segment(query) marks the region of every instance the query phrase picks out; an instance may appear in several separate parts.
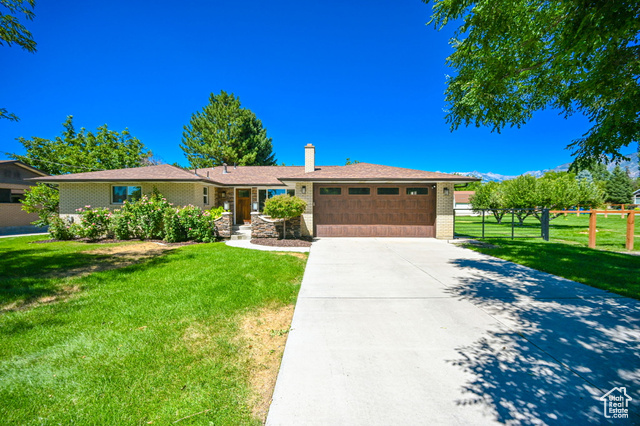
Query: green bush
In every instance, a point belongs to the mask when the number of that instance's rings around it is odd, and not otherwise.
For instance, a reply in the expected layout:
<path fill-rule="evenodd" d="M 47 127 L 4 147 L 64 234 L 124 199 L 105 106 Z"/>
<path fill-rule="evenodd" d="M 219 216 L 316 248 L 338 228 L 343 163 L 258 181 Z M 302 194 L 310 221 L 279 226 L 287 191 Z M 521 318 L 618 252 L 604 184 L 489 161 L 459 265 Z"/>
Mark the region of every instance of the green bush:
<path fill-rule="evenodd" d="M 166 211 L 171 208 L 171 204 L 155 190 L 151 196 L 143 195 L 139 200 L 132 202 L 125 202 L 121 211 L 127 219 L 127 224 L 131 226 L 128 232 L 133 238 L 148 239 L 162 239 L 164 235 L 164 216 Z M 122 225 L 121 229 L 125 229 Z"/>
<path fill-rule="evenodd" d="M 80 221 L 81 229 L 81 235 L 91 240 L 95 240 L 108 235 L 110 227 L 110 221 L 112 214 L 108 208 L 92 208 L 89 206 L 84 206 L 86 207 L 75 210 L 81 213 Z"/>
<path fill-rule="evenodd" d="M 182 208 L 177 208 L 166 211 L 164 218 L 164 237 L 167 242 L 178 242 L 190 240 L 201 242 L 212 242 L 216 240 L 215 219 L 221 215 L 222 211 L 218 212 L 219 208 L 212 211 L 203 211 L 198 207 L 190 205 Z"/>
<path fill-rule="evenodd" d="M 61 240 L 70 240 L 75 239 L 76 227 L 66 220 L 57 215 L 50 216 L 48 221 L 49 225 L 48 231 L 52 239 Z"/>
<path fill-rule="evenodd" d="M 110 227 L 112 233 L 116 239 L 121 240 L 126 240 L 134 238 L 134 233 L 135 219 L 134 215 L 130 211 L 122 210 L 115 210 L 112 215 Z"/>
<path fill-rule="evenodd" d="M 35 186 L 33 186 L 26 190 L 24 199 L 20 201 L 22 204 L 22 210 L 31 213 L 36 213 L 40 218 L 32 223 L 37 226 L 40 227 L 49 225 L 51 220 L 54 220 L 58 213 L 59 201 L 59 191 L 51 186 L 43 183 L 39 183 Z"/>
<path fill-rule="evenodd" d="M 291 196 L 287 194 L 273 196 L 265 202 L 264 213 L 265 214 L 277 219 L 284 219 L 283 228 L 283 238 L 286 238 L 286 220 L 302 215 L 306 209 L 307 203 L 303 200 L 295 196 Z"/>

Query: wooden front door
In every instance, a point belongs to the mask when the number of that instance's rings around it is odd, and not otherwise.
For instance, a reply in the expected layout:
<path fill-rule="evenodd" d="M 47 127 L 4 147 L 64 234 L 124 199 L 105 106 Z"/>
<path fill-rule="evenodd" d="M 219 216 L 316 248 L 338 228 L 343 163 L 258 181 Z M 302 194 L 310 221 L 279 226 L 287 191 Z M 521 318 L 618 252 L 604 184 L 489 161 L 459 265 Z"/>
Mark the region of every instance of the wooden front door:
<path fill-rule="evenodd" d="M 251 189 L 236 189 L 236 224 L 243 224 L 245 220 L 250 221 L 252 216 L 250 215 L 251 209 Z"/>

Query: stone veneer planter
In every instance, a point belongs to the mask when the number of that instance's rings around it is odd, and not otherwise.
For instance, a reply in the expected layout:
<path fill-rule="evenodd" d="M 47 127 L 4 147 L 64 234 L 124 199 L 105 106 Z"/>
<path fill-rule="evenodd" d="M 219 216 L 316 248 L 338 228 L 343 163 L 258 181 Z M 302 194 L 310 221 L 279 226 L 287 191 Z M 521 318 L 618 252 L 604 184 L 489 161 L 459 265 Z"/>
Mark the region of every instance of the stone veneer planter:
<path fill-rule="evenodd" d="M 270 217 L 257 212 L 252 212 L 251 214 L 252 238 L 274 238 L 281 239 L 283 234 L 283 219 L 273 219 Z M 301 217 L 299 216 L 286 221 L 286 238 L 300 238 L 301 234 Z"/>
<path fill-rule="evenodd" d="M 232 212 L 223 212 L 221 217 L 214 221 L 217 232 L 219 237 L 224 238 L 230 238 L 232 231 Z"/>

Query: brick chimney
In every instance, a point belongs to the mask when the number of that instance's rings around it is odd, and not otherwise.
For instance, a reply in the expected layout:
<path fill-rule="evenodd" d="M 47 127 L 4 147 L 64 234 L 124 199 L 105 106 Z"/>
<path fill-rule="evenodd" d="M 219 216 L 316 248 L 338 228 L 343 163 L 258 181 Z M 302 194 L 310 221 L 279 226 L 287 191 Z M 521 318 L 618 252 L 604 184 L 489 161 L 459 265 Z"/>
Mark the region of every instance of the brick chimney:
<path fill-rule="evenodd" d="M 315 147 L 310 143 L 305 146 L 305 173 L 307 173 L 315 171 Z"/>

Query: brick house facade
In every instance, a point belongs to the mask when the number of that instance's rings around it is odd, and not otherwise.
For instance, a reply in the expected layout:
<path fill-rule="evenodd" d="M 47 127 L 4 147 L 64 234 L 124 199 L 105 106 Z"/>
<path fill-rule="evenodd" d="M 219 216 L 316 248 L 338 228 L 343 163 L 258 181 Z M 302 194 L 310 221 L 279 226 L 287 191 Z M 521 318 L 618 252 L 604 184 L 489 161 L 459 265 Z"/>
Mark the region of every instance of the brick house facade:
<path fill-rule="evenodd" d="M 300 197 L 307 203 L 307 207 L 290 232 L 306 236 L 407 236 L 452 239 L 454 231 L 453 201 L 454 183 L 476 182 L 476 178 L 363 163 L 341 166 L 315 166 L 315 147 L 309 143 L 305 148 L 305 166 L 223 166 L 191 170 L 165 165 L 64 175 L 34 179 L 60 185 L 60 215 L 76 216 L 76 209 L 87 206 L 117 209 L 124 199 L 150 193 L 155 189 L 175 205 L 194 205 L 204 209 L 222 206 L 228 211 L 224 219 L 225 233 L 230 224 L 258 226 L 269 234 L 280 225 L 258 214 L 264 202 L 272 196 L 286 193 Z"/>

